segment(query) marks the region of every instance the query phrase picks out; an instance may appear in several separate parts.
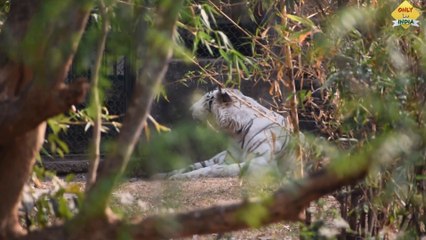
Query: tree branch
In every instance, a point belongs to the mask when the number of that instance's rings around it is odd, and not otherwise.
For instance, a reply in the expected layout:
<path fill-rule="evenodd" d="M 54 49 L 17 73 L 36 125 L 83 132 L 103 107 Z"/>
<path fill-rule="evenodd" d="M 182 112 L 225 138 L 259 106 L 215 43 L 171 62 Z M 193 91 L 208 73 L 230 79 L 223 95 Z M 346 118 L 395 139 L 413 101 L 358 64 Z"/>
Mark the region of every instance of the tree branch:
<path fill-rule="evenodd" d="M 216 206 L 205 209 L 183 213 L 149 217 L 133 224 L 127 224 L 121 221 L 108 224 L 98 228 L 91 227 L 92 231 L 99 231 L 93 234 L 100 237 L 99 239 L 112 239 L 119 235 L 120 231 L 128 231 L 127 235 L 132 239 L 148 240 L 149 239 L 164 239 L 191 236 L 195 234 L 222 233 L 252 227 L 244 217 L 243 213 L 247 213 L 252 209 L 264 209 L 267 215 L 261 216 L 254 215 L 250 217 L 259 217 L 260 226 L 280 221 L 300 221 L 300 212 L 312 201 L 316 200 L 323 196 L 331 193 L 346 185 L 354 184 L 364 178 L 372 162 L 371 159 L 365 159 L 357 163 L 355 167 L 338 172 L 341 166 L 348 163 L 354 159 L 347 159 L 346 161 L 338 164 L 331 165 L 329 168 L 289 185 L 282 187 L 270 197 L 257 201 L 243 201 L 239 203 L 221 206 Z M 61 236 L 66 236 L 63 229 L 54 227 L 31 233 L 25 239 L 29 240 L 42 239 L 55 239 L 53 238 L 46 238 L 51 235 L 56 237 Z M 101 233 L 106 230 L 107 228 L 107 232 Z"/>
<path fill-rule="evenodd" d="M 101 131 L 102 125 L 102 116 L 101 109 L 103 104 L 100 99 L 99 88 L 99 72 L 105 49 L 106 40 L 109 30 L 109 17 L 107 14 L 107 9 L 105 5 L 103 0 L 99 0 L 99 7 L 101 15 L 102 23 L 102 28 L 97 48 L 95 65 L 93 66 L 91 84 L 92 85 L 91 90 L 92 90 L 91 97 L 91 104 L 94 109 L 94 114 L 93 133 L 91 145 L 89 151 L 90 160 L 86 183 L 86 191 L 89 191 L 92 185 L 96 180 L 96 176 L 100 158 Z"/>
<path fill-rule="evenodd" d="M 83 101 L 88 89 L 88 84 L 83 79 L 67 85 L 63 84 L 56 89 L 47 91 L 46 89 L 37 87 L 33 85 L 27 92 L 23 93 L 17 98 L 9 101 L 0 102 L 0 131 L 2 135 L 0 139 L 0 145 L 6 143 L 15 137 L 23 134 L 36 127 L 47 119 L 56 115 L 64 112 L 70 108 L 74 104 L 80 103 Z"/>
<path fill-rule="evenodd" d="M 131 154 L 139 138 L 149 113 L 153 99 L 168 67 L 168 62 L 171 56 L 171 42 L 178 14 L 183 1 L 166 0 L 159 2 L 158 13 L 163 18 L 157 18 L 153 27 L 146 26 L 143 13 L 137 13 L 135 38 L 137 46 L 137 54 L 138 62 L 144 62 L 138 73 L 137 80 L 134 88 L 133 97 L 130 103 L 117 141 L 100 172 L 97 180 L 87 194 L 87 198 L 83 205 L 80 217 L 95 216 L 101 214 L 105 211 L 109 197 L 116 182 L 123 172 L 126 167 Z"/>
<path fill-rule="evenodd" d="M 261 226 L 280 221 L 301 221 L 300 213 L 308 206 L 310 202 L 318 199 L 339 189 L 343 186 L 353 184 L 364 178 L 368 169 L 368 165 L 359 169 L 353 173 L 342 178 L 331 169 L 319 172 L 294 184 L 286 186 L 278 190 L 269 198 L 258 201 L 244 201 L 240 203 L 224 206 L 218 206 L 175 215 L 157 216 L 149 217 L 130 227 L 131 234 L 134 239 L 156 239 L 173 238 L 189 236 L 196 234 L 221 233 L 243 229 L 252 227 L 242 214 L 253 209 L 263 209 L 268 215 L 259 216 L 260 227 Z"/>

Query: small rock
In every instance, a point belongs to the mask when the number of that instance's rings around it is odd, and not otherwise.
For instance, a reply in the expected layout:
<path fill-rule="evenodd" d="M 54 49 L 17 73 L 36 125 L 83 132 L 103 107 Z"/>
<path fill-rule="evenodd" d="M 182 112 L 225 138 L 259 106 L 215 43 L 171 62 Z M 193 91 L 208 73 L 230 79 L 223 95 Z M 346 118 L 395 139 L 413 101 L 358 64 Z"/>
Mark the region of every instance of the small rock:
<path fill-rule="evenodd" d="M 117 194 L 117 198 L 118 197 L 121 204 L 125 205 L 129 205 L 133 203 L 134 201 L 134 199 L 133 195 L 132 195 L 128 192 L 123 192 L 125 193 Z"/>

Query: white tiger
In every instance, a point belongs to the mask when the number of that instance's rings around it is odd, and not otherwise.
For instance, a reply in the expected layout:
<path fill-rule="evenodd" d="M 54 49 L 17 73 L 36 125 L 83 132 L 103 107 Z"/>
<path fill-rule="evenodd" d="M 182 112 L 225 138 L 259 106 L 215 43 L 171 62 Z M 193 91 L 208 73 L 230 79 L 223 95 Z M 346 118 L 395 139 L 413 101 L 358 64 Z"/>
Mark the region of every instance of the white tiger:
<path fill-rule="evenodd" d="M 242 94 L 239 90 L 226 88 L 221 90 L 220 88 L 207 93 L 191 107 L 193 117 L 200 120 L 206 120 L 212 117 L 212 122 L 219 127 L 219 129 L 228 133 L 236 142 L 240 149 L 239 154 L 233 154 L 230 150 L 219 153 L 209 160 L 193 164 L 187 168 L 157 175 L 156 178 L 184 179 L 190 179 L 202 177 L 229 177 L 238 176 L 242 173 L 261 175 L 271 171 L 277 171 L 280 166 L 280 162 L 288 165 L 294 163 L 294 152 L 290 144 L 291 134 L 289 119 L 264 107 L 253 99 Z M 231 163 L 225 161 L 231 156 L 238 161 Z M 290 169 L 287 165 L 286 171 Z"/>

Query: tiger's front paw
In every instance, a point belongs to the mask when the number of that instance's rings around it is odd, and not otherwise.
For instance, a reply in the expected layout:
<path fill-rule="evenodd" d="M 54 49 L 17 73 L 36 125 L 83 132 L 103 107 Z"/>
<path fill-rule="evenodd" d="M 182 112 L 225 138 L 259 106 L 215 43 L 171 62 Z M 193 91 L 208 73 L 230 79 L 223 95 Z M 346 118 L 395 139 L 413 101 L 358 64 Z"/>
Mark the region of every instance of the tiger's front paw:
<path fill-rule="evenodd" d="M 187 180 L 192 178 L 187 174 L 186 173 L 184 174 L 176 174 L 169 177 L 167 178 L 170 180 Z"/>

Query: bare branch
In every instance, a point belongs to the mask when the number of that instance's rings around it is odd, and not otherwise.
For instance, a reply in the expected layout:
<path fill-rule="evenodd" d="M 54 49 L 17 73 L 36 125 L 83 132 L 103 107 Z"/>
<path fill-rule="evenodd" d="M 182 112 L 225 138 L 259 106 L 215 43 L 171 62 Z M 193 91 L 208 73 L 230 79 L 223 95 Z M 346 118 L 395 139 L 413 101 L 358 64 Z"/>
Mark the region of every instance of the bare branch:
<path fill-rule="evenodd" d="M 260 208 L 266 211 L 268 214 L 260 219 L 260 225 L 264 225 L 280 221 L 301 221 L 300 214 L 310 202 L 318 199 L 323 196 L 331 193 L 346 185 L 353 184 L 362 179 L 366 174 L 368 169 L 368 164 L 343 177 L 335 172 L 331 169 L 320 172 L 296 183 L 282 188 L 274 193 L 272 197 L 257 201 L 250 202 L 244 201 L 238 204 L 212 207 L 207 209 L 194 211 L 181 214 L 162 216 L 156 216 L 150 217 L 130 227 L 133 239 L 155 239 L 172 238 L 188 236 L 196 234 L 221 233 L 243 229 L 252 227 L 241 214 L 242 212 Z"/>
<path fill-rule="evenodd" d="M 87 174 L 86 191 L 88 191 L 94 183 L 96 179 L 96 175 L 100 159 L 100 154 L 101 132 L 102 123 L 101 106 L 99 91 L 99 72 L 105 48 L 106 39 L 108 34 L 109 22 L 107 11 L 106 7 L 103 0 L 99 0 L 102 19 L 102 30 L 99 41 L 96 56 L 96 61 L 92 71 L 93 73 L 91 81 L 91 85 L 92 95 L 91 93 L 92 100 L 91 105 L 92 103 L 95 109 L 94 120 L 93 133 L 93 137 L 90 150 L 90 159 L 88 172 Z"/>

